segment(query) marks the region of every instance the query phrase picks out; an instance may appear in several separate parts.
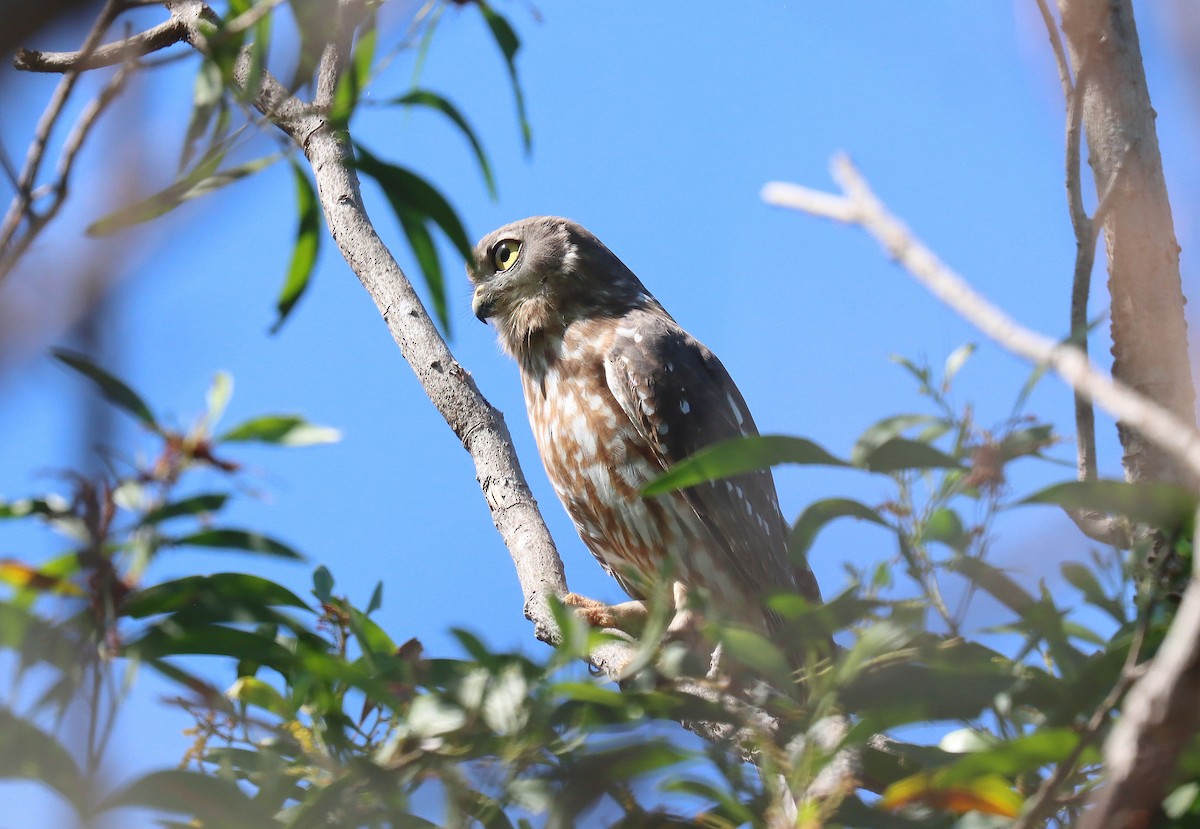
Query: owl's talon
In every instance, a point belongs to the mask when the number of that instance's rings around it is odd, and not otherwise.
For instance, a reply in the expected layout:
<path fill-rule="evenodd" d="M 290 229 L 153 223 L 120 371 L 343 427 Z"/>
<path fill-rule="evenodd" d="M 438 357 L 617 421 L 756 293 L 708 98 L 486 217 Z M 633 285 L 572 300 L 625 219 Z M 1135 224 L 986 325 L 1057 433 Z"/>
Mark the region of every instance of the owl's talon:
<path fill-rule="evenodd" d="M 591 627 L 616 629 L 635 636 L 643 628 L 647 612 L 644 604 L 639 601 L 632 601 L 611 605 L 571 592 L 560 597 L 563 604 L 574 609 L 575 613 Z"/>

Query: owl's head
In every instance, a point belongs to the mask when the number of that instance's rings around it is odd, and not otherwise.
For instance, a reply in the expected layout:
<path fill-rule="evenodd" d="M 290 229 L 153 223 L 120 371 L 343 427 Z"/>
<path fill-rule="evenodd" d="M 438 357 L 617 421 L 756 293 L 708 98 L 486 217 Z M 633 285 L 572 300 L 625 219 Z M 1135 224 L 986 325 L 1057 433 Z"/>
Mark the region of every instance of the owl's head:
<path fill-rule="evenodd" d="M 485 236 L 474 248 L 475 267 L 468 266 L 468 276 L 475 287 L 471 309 L 482 322 L 490 319 L 497 328 L 503 348 L 515 356 L 539 334 L 560 334 L 573 321 L 601 316 L 616 316 L 653 300 L 633 273 L 602 243 L 582 226 L 565 218 L 545 216 L 524 219 L 505 226 Z"/>

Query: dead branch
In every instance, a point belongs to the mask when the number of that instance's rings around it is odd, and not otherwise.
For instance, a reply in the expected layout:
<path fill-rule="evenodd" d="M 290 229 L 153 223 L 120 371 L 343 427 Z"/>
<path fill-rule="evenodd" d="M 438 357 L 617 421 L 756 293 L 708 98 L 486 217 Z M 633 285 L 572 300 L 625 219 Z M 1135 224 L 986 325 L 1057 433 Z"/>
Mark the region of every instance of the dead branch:
<path fill-rule="evenodd" d="M 1017 324 L 1013 319 L 973 290 L 962 277 L 946 266 L 898 220 L 888 212 L 847 157 L 841 155 L 833 160 L 833 175 L 843 189 L 840 196 L 786 183 L 768 183 L 761 196 L 769 203 L 860 226 L 880 242 L 887 252 L 931 292 L 1004 348 L 1036 364 L 1047 364 L 1074 390 L 1089 398 L 1169 455 L 1178 458 L 1193 474 L 1200 475 L 1200 434 L 1193 425 L 1121 382 L 1104 376 L 1074 344 L 1056 342 Z"/>

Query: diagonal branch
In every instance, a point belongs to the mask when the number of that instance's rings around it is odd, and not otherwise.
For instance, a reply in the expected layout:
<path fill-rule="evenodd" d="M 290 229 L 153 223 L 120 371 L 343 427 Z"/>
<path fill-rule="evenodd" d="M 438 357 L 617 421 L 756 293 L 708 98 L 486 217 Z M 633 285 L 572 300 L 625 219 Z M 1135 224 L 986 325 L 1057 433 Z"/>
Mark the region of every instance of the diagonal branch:
<path fill-rule="evenodd" d="M 962 277 L 952 271 L 887 211 L 849 160 L 843 156 L 834 160 L 834 176 L 843 190 L 840 196 L 782 183 L 767 184 L 762 195 L 767 202 L 863 227 L 914 277 L 950 307 L 1006 349 L 1033 362 L 1050 365 L 1072 389 L 1104 408 L 1192 475 L 1200 474 L 1200 432 L 1163 406 L 1096 369 L 1075 345 L 1058 343 L 1021 326 L 969 287 Z M 1123 714 L 1105 743 L 1106 785 L 1098 791 L 1081 824 L 1081 829 L 1148 826 L 1179 756 L 1200 725 L 1200 615 L 1200 574 L 1194 572 L 1161 648 L 1127 696 Z"/>
<path fill-rule="evenodd" d="M 886 210 L 849 159 L 841 155 L 833 161 L 833 175 L 843 189 L 841 197 L 783 182 L 765 185 L 762 196 L 769 203 L 861 226 L 877 239 L 891 256 L 938 298 L 1004 348 L 1032 362 L 1049 366 L 1075 391 L 1082 394 L 1188 468 L 1193 475 L 1200 475 L 1200 431 L 1158 404 L 1094 367 L 1078 347 L 1071 343 L 1060 343 L 1023 327 L 976 292 Z"/>

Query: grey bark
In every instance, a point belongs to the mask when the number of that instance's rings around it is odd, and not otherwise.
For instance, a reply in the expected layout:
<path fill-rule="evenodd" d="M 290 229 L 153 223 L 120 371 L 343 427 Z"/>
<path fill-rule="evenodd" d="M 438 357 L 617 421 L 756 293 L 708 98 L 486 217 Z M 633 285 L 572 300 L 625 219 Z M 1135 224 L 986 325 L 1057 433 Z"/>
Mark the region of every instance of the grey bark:
<path fill-rule="evenodd" d="M 1195 423 L 1195 392 L 1191 377 L 1177 245 L 1131 0 L 1057 0 L 1076 78 L 1073 105 L 1080 109 L 1097 193 L 1105 194 L 1104 226 L 1109 277 L 1114 377 L 1156 401 L 1187 423 Z M 1080 825 L 1084 829 L 1142 827 L 1152 823 L 1174 773 L 1179 755 L 1200 724 L 1200 589 L 1194 576 L 1161 650 L 1128 695 L 1120 718 L 1105 744 L 1105 783 L 1094 795 Z M 1163 481 L 1195 487 L 1197 477 L 1170 455 L 1124 425 L 1118 424 L 1126 478 L 1131 481 Z"/>
<path fill-rule="evenodd" d="M 1104 224 L 1111 302 L 1113 375 L 1189 423 L 1195 422 L 1195 392 L 1190 373 L 1179 264 L 1179 247 L 1175 237 L 1150 99 L 1130 0 L 1059 0 L 1064 32 L 1076 75 L 1076 89 L 1097 193 L 1106 194 L 1113 188 Z M 1118 425 L 1128 480 L 1188 483 L 1194 480 L 1170 456 L 1133 431 Z"/>

